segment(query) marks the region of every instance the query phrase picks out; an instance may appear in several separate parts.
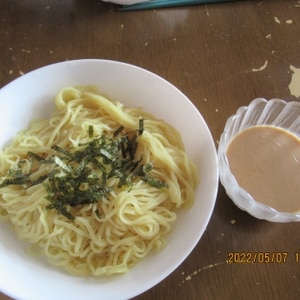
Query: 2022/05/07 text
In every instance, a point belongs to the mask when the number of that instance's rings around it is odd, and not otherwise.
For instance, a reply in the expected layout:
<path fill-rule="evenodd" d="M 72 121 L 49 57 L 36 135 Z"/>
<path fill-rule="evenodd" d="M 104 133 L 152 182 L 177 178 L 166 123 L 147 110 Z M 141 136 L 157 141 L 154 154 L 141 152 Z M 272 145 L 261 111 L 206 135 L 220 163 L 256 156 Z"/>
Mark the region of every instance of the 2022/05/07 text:
<path fill-rule="evenodd" d="M 293 257 L 295 263 L 300 263 L 300 252 L 296 252 L 291 255 L 290 256 L 288 252 L 282 251 L 284 252 L 270 252 L 266 251 L 256 252 L 250 252 L 244 251 L 246 252 L 228 252 L 227 259 L 226 263 L 230 264 L 243 263 L 241 264 L 258 263 L 275 263 L 280 264 L 285 263 L 289 260 L 288 259 Z"/>

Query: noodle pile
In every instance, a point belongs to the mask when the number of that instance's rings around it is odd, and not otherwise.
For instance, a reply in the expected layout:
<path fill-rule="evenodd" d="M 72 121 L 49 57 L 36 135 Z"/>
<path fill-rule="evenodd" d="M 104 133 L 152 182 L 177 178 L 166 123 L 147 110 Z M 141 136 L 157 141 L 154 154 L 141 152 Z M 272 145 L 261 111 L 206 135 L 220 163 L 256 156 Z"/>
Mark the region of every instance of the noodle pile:
<path fill-rule="evenodd" d="M 19 238 L 32 244 L 42 253 L 46 255 L 51 263 L 62 267 L 72 274 L 81 276 L 90 275 L 98 276 L 124 273 L 152 250 L 160 250 L 165 244 L 165 236 L 169 233 L 176 218 L 176 209 L 190 206 L 193 202 L 195 189 L 198 179 L 196 169 L 187 156 L 179 134 L 174 128 L 140 109 L 125 108 L 122 103 L 111 101 L 99 95 L 93 87 L 68 87 L 61 90 L 55 98 L 55 109 L 50 118 L 31 121 L 30 128 L 19 133 L 10 144 L 0 151 L 0 175 L 4 177 L 6 173 L 22 162 L 22 168 L 24 172 L 29 169 L 31 163 L 27 153 L 32 152 L 47 158 L 53 155 L 53 144 L 63 149 L 75 149 L 90 140 L 89 128 L 93 127 L 94 136 L 112 135 L 121 125 L 129 131 L 137 130 L 140 118 L 144 119 L 144 129 L 138 140 L 137 157 L 142 157 L 144 164 L 149 163 L 153 165 L 152 175 L 165 182 L 167 187 L 157 188 L 142 180 L 137 180 L 129 187 L 118 187 L 116 178 L 109 179 L 107 184 L 113 187 L 108 197 L 104 197 L 95 203 L 70 208 L 75 218 L 73 222 L 53 209 L 48 209 L 47 192 L 42 182 L 24 189 L 22 185 L 11 184 L 0 188 L 0 220 L 10 222 Z M 33 176 L 51 172 L 49 164 L 40 165 Z"/>

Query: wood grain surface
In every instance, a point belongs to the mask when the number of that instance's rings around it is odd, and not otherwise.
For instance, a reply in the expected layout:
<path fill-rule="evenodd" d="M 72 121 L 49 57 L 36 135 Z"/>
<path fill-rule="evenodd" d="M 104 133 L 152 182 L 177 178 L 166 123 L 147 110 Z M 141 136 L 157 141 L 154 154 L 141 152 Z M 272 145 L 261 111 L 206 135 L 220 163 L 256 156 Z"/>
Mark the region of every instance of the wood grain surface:
<path fill-rule="evenodd" d="M 0 87 L 36 68 L 56 62 L 84 58 L 98 58 L 122 61 L 143 67 L 167 79 L 189 97 L 206 120 L 217 146 L 227 118 L 241 106 L 246 105 L 256 97 L 284 99 L 288 101 L 299 101 L 289 86 L 293 76 L 293 70 L 300 68 L 300 1 L 291 0 L 236 1 L 224 3 L 125 12 L 119 11 L 119 5 L 93 0 L 28 0 L 24 1 L 0 0 Z M 220 185 L 214 211 L 205 233 L 189 257 L 169 276 L 159 284 L 135 298 L 135 300 L 210 299 L 300 299 L 300 264 L 295 254 L 300 252 L 300 227 L 298 223 L 279 224 L 256 219 L 236 207 Z M 240 264 L 227 262 L 231 253 L 256 253 L 288 253 L 285 262 Z M 0 300 L 11 299 L 1 293 Z"/>

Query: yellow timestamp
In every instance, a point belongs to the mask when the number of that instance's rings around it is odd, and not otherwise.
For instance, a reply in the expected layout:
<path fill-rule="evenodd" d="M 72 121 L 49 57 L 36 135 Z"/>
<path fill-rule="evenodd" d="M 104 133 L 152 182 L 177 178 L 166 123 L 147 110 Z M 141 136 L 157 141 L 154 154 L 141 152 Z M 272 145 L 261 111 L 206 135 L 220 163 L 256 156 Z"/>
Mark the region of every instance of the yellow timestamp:
<path fill-rule="evenodd" d="M 265 251 L 267 252 L 228 252 L 227 261 L 228 264 L 235 264 L 239 263 L 243 264 L 254 263 L 275 263 L 279 264 L 286 263 L 288 258 L 288 252 L 269 252 Z M 299 251 L 298 256 L 295 257 L 296 261 L 300 262 L 300 253 Z"/>
<path fill-rule="evenodd" d="M 300 263 L 300 252 L 295 252 L 295 261 L 296 263 Z"/>

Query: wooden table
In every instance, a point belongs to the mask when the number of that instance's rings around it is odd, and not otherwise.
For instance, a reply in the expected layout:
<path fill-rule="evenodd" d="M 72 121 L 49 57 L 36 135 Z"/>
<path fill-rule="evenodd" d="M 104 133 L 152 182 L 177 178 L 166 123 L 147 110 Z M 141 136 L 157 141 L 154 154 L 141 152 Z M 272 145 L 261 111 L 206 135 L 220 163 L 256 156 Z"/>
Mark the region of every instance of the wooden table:
<path fill-rule="evenodd" d="M 300 101 L 299 94 L 289 85 L 292 79 L 300 81 L 295 77 L 300 65 L 300 1 L 292 0 L 236 1 L 235 2 L 129 12 L 119 12 L 119 6 L 95 0 L 32 0 L 22 1 L 0 0 L 0 87 L 36 68 L 59 61 L 86 58 L 101 58 L 121 61 L 141 66 L 163 77 L 181 89 L 193 102 L 206 120 L 217 146 L 227 118 L 241 106 L 246 105 L 255 97 L 280 98 L 290 101 Z M 191 254 L 178 269 L 159 284 L 136 298 L 136 300 L 159 299 L 300 299 L 300 227 L 298 223 L 279 224 L 256 219 L 236 207 L 220 185 L 215 208 L 210 222 L 201 240 Z M 231 253 L 257 253 L 262 257 L 274 252 L 279 258 L 278 262 L 228 263 Z M 1 294 L 0 299 L 9 299 Z"/>

